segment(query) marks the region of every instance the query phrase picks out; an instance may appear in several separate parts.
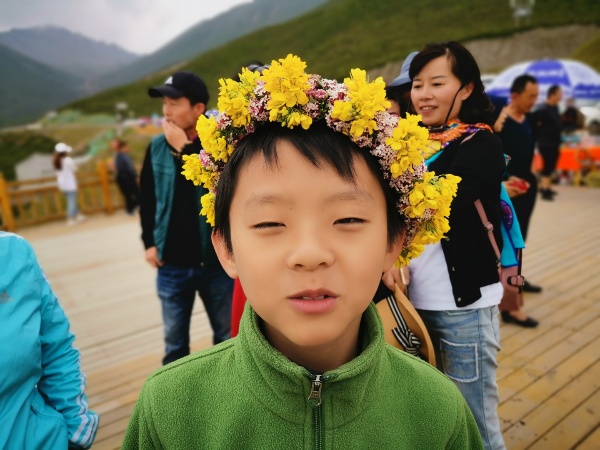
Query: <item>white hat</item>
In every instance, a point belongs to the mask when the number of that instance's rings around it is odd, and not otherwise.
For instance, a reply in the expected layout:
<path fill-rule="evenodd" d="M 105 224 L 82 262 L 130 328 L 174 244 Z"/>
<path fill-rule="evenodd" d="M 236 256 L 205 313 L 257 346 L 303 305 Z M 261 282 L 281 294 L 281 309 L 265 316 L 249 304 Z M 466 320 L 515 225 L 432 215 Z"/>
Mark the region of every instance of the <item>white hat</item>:
<path fill-rule="evenodd" d="M 67 153 L 72 151 L 72 148 L 66 144 L 61 142 L 57 144 L 56 143 L 55 150 L 56 152 L 61 153 Z"/>

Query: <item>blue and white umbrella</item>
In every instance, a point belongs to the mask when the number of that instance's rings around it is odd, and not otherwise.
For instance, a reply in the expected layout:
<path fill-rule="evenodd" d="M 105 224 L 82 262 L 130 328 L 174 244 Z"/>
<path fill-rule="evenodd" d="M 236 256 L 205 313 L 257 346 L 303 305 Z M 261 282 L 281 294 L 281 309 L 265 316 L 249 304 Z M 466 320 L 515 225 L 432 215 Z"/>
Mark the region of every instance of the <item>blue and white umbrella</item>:
<path fill-rule="evenodd" d="M 531 75 L 537 79 L 540 87 L 540 102 L 546 98 L 547 89 L 552 85 L 559 85 L 563 90 L 565 98 L 571 97 L 584 100 L 600 100 L 600 75 L 591 67 L 583 63 L 572 60 L 564 60 L 545 59 L 541 60 L 530 61 L 511 66 L 496 77 L 486 90 L 487 94 L 508 98 L 510 94 L 510 88 L 514 79 L 519 76 L 525 74 Z"/>

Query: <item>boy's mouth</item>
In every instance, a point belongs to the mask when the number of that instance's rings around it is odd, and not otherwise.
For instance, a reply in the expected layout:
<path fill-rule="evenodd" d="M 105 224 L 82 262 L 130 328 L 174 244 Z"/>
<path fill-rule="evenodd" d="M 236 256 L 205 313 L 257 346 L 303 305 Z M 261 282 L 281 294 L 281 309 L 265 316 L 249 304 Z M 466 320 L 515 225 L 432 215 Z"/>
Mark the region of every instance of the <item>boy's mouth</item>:
<path fill-rule="evenodd" d="M 325 289 L 318 289 L 314 290 L 307 290 L 299 292 L 288 297 L 289 305 L 296 311 L 302 314 L 307 314 L 311 315 L 328 313 L 334 310 L 339 296 L 337 294 Z"/>
<path fill-rule="evenodd" d="M 308 290 L 299 292 L 288 297 L 289 299 L 298 300 L 324 300 L 330 298 L 337 298 L 338 296 L 334 293 L 328 290 L 322 289 L 317 289 L 315 290 Z"/>

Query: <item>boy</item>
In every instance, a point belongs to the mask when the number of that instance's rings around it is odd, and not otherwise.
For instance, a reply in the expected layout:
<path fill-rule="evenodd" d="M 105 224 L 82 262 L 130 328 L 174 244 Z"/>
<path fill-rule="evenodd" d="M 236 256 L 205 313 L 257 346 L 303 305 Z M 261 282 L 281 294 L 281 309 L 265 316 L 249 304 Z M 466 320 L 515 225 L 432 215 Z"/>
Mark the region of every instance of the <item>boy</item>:
<path fill-rule="evenodd" d="M 213 244 L 228 275 L 241 278 L 248 299 L 238 337 L 169 366 L 151 376 L 143 388 L 126 435 L 123 448 L 432 448 L 483 448 L 477 429 L 469 409 L 454 385 L 431 366 L 385 344 L 381 322 L 371 301 L 383 272 L 390 268 L 399 254 L 405 259 L 418 253 L 421 244 L 440 237 L 457 180 L 436 178 L 424 173 L 419 151 L 427 136 L 416 123 L 387 114 L 383 80 L 367 83 L 365 73 L 357 70 L 342 84 L 304 73 L 304 62 L 290 55 L 259 74 L 243 71 L 239 83 L 223 81 L 217 119 L 199 119 L 198 131 L 205 148 L 197 158 L 187 158 L 183 173 L 212 192 L 202 199 L 203 212 L 214 225 Z"/>

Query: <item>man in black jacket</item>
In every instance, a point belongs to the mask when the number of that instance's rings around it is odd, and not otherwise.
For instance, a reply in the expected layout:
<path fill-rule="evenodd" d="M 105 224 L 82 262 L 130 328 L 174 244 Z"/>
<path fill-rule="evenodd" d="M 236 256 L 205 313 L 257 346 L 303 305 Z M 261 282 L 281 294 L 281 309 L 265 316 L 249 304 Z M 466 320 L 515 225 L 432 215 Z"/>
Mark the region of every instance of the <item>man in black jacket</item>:
<path fill-rule="evenodd" d="M 167 364 L 190 353 L 190 323 L 196 292 L 200 294 L 214 333 L 213 344 L 229 339 L 231 327 L 231 305 L 233 281 L 225 272 L 218 261 L 211 240 L 212 228 L 200 214 L 200 197 L 206 193 L 204 189 L 185 179 L 182 174 L 182 155 L 198 154 L 202 147 L 196 132 L 196 123 L 199 116 L 204 114 L 208 100 L 208 91 L 202 79 L 190 72 L 177 72 L 166 80 L 165 85 L 148 89 L 149 96 L 162 98 L 164 119 L 163 126 L 164 134 L 154 137 L 147 151 L 140 176 L 142 238 L 146 251 L 146 261 L 158 270 L 157 282 L 158 294 L 161 300 L 165 335 L 166 353 L 162 364 Z"/>
<path fill-rule="evenodd" d="M 543 158 L 544 164 L 541 176 L 539 189 L 542 199 L 552 201 L 557 192 L 551 189 L 551 176 L 555 170 L 559 155 L 561 140 L 561 131 L 562 125 L 558 105 L 562 99 L 562 89 L 557 85 L 553 85 L 548 89 L 546 103 L 538 110 L 533 114 L 533 120 L 536 130 L 536 134 L 538 149 Z"/>

